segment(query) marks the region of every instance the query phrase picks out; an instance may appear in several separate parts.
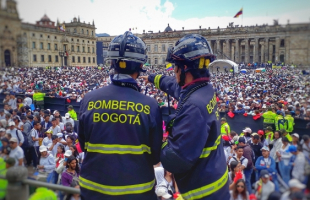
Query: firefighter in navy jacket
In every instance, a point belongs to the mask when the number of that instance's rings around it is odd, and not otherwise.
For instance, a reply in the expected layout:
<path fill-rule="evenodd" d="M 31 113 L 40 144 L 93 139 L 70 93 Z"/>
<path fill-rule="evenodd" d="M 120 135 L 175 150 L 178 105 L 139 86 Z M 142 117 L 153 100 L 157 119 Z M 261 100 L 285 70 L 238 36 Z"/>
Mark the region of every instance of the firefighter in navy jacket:
<path fill-rule="evenodd" d="M 175 78 L 161 75 L 151 75 L 143 78 L 149 82 L 153 83 L 159 89 L 169 94 L 179 101 L 176 114 L 169 123 L 172 128 L 167 142 L 162 145 L 161 162 L 164 168 L 175 175 L 175 179 L 181 194 L 184 199 L 189 200 L 197 199 L 210 200 L 225 200 L 230 198 L 228 184 L 227 185 L 228 172 L 221 140 L 219 114 L 217 110 L 216 96 L 211 84 L 208 84 L 209 77 L 208 66 L 214 59 L 212 51 L 206 39 L 200 35 L 194 34 L 190 34 L 185 36 L 176 42 L 175 47 L 169 49 L 166 61 L 174 64 Z"/>
<path fill-rule="evenodd" d="M 108 56 L 112 63 L 112 67 L 115 71 L 111 78 L 112 84 L 89 93 L 85 96 L 81 104 L 79 120 L 79 140 L 86 153 L 83 163 L 80 176 L 81 196 L 86 200 L 90 199 L 127 200 L 136 200 L 157 199 L 154 190 L 155 179 L 153 165 L 157 164 L 160 160 L 160 154 L 162 142 L 162 121 L 160 111 L 156 101 L 140 93 L 139 88 L 135 80 L 138 77 L 143 65 L 147 60 L 145 43 L 139 38 L 133 35 L 129 32 L 128 32 L 113 39 L 108 48 Z"/>

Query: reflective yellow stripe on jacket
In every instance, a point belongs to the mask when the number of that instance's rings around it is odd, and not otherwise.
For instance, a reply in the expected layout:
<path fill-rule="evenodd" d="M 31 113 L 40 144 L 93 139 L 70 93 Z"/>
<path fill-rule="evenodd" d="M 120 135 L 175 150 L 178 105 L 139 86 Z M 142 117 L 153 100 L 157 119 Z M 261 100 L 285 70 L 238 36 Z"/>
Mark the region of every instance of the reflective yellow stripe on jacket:
<path fill-rule="evenodd" d="M 130 145 L 111 144 L 97 144 L 87 143 L 87 147 L 85 143 L 85 147 L 87 150 L 87 152 L 101 153 L 104 154 L 140 154 L 147 153 L 151 154 L 151 148 L 146 145 L 142 144 L 138 146 Z"/>
<path fill-rule="evenodd" d="M 188 200 L 192 200 L 199 199 L 212 194 L 214 193 L 223 187 L 226 183 L 228 179 L 228 169 L 226 169 L 226 171 L 222 177 L 216 181 L 210 184 L 204 186 L 200 188 L 195 189 L 183 194 L 181 194 L 184 199 Z"/>
<path fill-rule="evenodd" d="M 153 180 L 149 182 L 141 184 L 130 185 L 122 186 L 113 186 L 103 185 L 86 179 L 80 176 L 79 179 L 81 187 L 98 192 L 104 194 L 108 195 L 112 195 L 116 196 L 117 195 L 134 194 L 138 194 L 146 192 L 151 190 L 153 187 L 155 183 L 155 180 Z"/>
<path fill-rule="evenodd" d="M 216 150 L 221 141 L 221 136 L 223 135 L 219 135 L 213 146 L 211 147 L 204 148 L 200 157 L 201 158 L 206 158 L 210 155 L 211 151 Z"/>
<path fill-rule="evenodd" d="M 154 80 L 154 84 L 157 89 L 160 89 L 160 86 L 159 88 L 160 84 L 160 79 L 162 75 L 156 75 Z"/>

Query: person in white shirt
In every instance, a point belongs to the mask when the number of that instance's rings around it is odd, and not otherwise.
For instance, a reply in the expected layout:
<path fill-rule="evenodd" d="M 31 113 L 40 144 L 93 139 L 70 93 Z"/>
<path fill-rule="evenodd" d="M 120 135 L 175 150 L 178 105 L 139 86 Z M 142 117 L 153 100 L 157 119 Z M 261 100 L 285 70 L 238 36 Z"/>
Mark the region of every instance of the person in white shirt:
<path fill-rule="evenodd" d="M 301 142 L 302 146 L 302 151 L 306 157 L 306 158 L 310 159 L 310 137 L 307 135 L 303 135 L 302 137 L 303 141 Z"/>
<path fill-rule="evenodd" d="M 281 199 L 282 200 L 291 200 L 291 197 L 290 196 L 292 193 L 301 192 L 306 188 L 306 185 L 302 184 L 299 180 L 295 179 L 291 179 L 288 184 L 289 186 L 289 191 L 286 191 L 286 192 L 282 194 Z"/>
<path fill-rule="evenodd" d="M 65 117 L 62 118 L 62 122 L 63 122 L 65 126 L 67 122 L 70 122 L 73 128 L 74 128 L 74 120 L 71 118 L 69 113 L 67 113 L 66 112 Z"/>
<path fill-rule="evenodd" d="M 240 170 L 242 171 L 246 168 L 248 163 L 248 159 L 243 156 L 243 148 L 239 147 L 237 147 L 236 153 L 237 153 L 236 155 L 232 157 L 229 161 L 229 166 L 233 160 L 234 161 L 238 162 L 241 166 L 240 165 Z"/>
<path fill-rule="evenodd" d="M 50 130 L 44 133 L 48 136 L 44 138 L 42 144 L 47 147 L 48 147 L 51 142 L 52 144 L 52 139 L 51 135 L 52 137 L 52 133 Z"/>
<path fill-rule="evenodd" d="M 271 181 L 270 180 L 269 172 L 266 170 L 262 170 L 260 173 L 260 180 L 259 180 L 255 183 L 256 197 L 261 200 L 267 200 L 270 194 L 274 191 L 275 191 L 275 186 L 273 182 Z"/>
<path fill-rule="evenodd" d="M 53 118 L 51 124 L 52 122 L 52 127 L 50 127 L 51 130 L 53 135 L 57 135 L 57 133 L 61 132 L 61 130 L 60 126 L 57 125 L 57 121 L 56 118 Z"/>
<path fill-rule="evenodd" d="M 43 145 L 39 147 L 39 149 L 41 156 L 40 161 L 40 165 L 37 166 L 37 167 L 39 170 L 40 171 L 47 173 L 47 183 L 52 183 L 53 179 L 53 172 L 56 166 L 55 160 L 52 154 L 48 153 L 47 151 L 47 147 Z"/>
<path fill-rule="evenodd" d="M 17 109 L 17 98 L 16 100 L 15 95 L 12 91 L 10 94 L 10 99 L 8 103 L 8 104 L 13 110 L 16 109 Z"/>
<path fill-rule="evenodd" d="M 11 134 L 12 138 L 16 138 L 17 140 L 18 145 L 21 146 L 22 146 L 22 145 L 24 141 L 24 137 L 21 131 L 16 129 L 15 127 L 15 123 L 16 122 L 13 121 L 9 122 L 9 133 Z"/>
<path fill-rule="evenodd" d="M 19 145 L 18 147 L 18 143 L 17 138 L 13 137 L 9 140 L 9 143 L 11 150 L 9 154 L 9 158 L 10 157 L 15 159 L 15 166 L 24 166 L 23 160 L 24 156 L 24 154 L 23 150 Z"/>
<path fill-rule="evenodd" d="M 33 148 L 31 149 L 32 153 L 33 163 L 33 167 L 36 168 L 39 160 L 38 161 L 39 157 L 39 139 L 40 141 L 39 134 L 39 130 L 41 129 L 41 125 L 40 122 L 34 122 L 33 127 L 33 128 L 30 132 L 31 137 L 33 142 Z"/>

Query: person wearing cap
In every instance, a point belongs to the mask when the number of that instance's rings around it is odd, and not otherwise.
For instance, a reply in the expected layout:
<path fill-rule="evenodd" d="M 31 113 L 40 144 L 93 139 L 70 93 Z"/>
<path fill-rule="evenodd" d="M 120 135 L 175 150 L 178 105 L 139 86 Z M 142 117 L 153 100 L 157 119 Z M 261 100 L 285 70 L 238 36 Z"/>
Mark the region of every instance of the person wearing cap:
<path fill-rule="evenodd" d="M 18 142 L 17 138 L 12 137 L 9 141 L 9 145 L 11 149 L 10 154 L 9 152 L 9 157 L 14 158 L 15 160 L 15 166 L 24 166 L 23 160 L 24 156 L 24 152 L 23 150 L 19 145 L 18 147 Z"/>
<path fill-rule="evenodd" d="M 183 199 L 201 199 L 205 200 L 214 199 L 229 199 L 229 190 L 227 180 L 221 182 L 228 173 L 226 165 L 225 155 L 223 147 L 220 143 L 222 131 L 219 128 L 219 121 L 220 117 L 217 108 L 217 98 L 211 83 L 209 85 L 210 76 L 208 66 L 215 58 L 209 45 L 207 40 L 199 34 L 189 34 L 177 41 L 175 47 L 169 49 L 166 61 L 174 64 L 175 77 L 158 74 L 152 74 L 144 78 L 147 82 L 154 83 L 155 87 L 179 100 L 179 105 L 173 120 L 171 120 L 172 130 L 168 138 L 168 142 L 164 143 L 161 155 L 161 160 L 163 167 L 174 174 Z M 230 131 L 228 130 L 222 133 L 229 136 Z M 217 181 L 219 184 L 215 186 L 210 185 Z M 185 149 L 193 149 L 189 152 Z M 189 177 L 185 179 L 181 177 Z"/>
<path fill-rule="evenodd" d="M 6 162 L 5 168 L 7 169 L 12 167 L 15 166 L 16 161 L 15 160 L 15 159 L 11 157 L 8 157 L 4 159 L 5 164 Z M 2 157 L 1 159 L 3 159 Z M 1 164 L 1 160 L 0 162 Z"/>
<path fill-rule="evenodd" d="M 61 130 L 60 126 L 57 125 L 57 119 L 55 118 L 54 117 L 51 121 L 52 126 L 48 129 L 52 131 L 52 135 L 56 135 L 57 133 L 61 132 Z"/>
<path fill-rule="evenodd" d="M 270 127 L 275 128 L 275 119 L 277 115 L 277 114 L 272 111 L 272 107 L 268 107 L 268 111 L 264 113 L 263 113 L 262 117 L 264 118 L 263 123 L 264 128 L 269 127 L 267 126 L 272 126 Z"/>
<path fill-rule="evenodd" d="M 229 136 L 230 132 L 230 128 L 229 124 L 228 124 L 226 119 L 225 118 L 221 118 L 221 135 L 225 135 Z"/>
<path fill-rule="evenodd" d="M 70 115 L 70 116 L 73 120 L 77 120 L 77 115 L 75 111 L 74 110 L 72 105 L 69 105 L 68 108 L 68 112 Z"/>
<path fill-rule="evenodd" d="M 70 150 L 66 150 L 64 155 L 64 159 L 61 159 L 59 162 L 59 164 L 55 171 L 59 174 L 62 174 L 66 167 L 68 158 L 71 156 L 72 156 L 72 151 Z"/>
<path fill-rule="evenodd" d="M 266 170 L 262 170 L 260 173 L 260 180 L 259 180 L 255 183 L 256 197 L 261 200 L 268 200 L 269 195 L 273 192 L 275 191 L 275 184 L 271 181 L 270 180 L 270 176 L 268 171 Z"/>
<path fill-rule="evenodd" d="M 251 128 L 248 127 L 247 126 L 239 136 L 242 137 L 244 137 L 246 142 L 246 143 L 251 139 L 251 135 L 252 131 Z"/>
<path fill-rule="evenodd" d="M 38 166 L 37 167 L 38 170 L 43 172 L 47 173 L 47 183 L 52 183 L 53 179 L 53 172 L 56 166 L 55 160 L 52 154 L 47 152 L 49 151 L 48 150 L 46 146 L 43 145 L 39 147 L 39 151 L 41 155 L 40 161 Z"/>
<path fill-rule="evenodd" d="M 79 141 L 82 149 L 86 151 L 80 175 L 81 196 L 85 198 L 118 200 L 129 199 L 148 199 L 153 200 L 157 199 L 154 190 L 155 179 L 153 166 L 159 162 L 163 135 L 162 130 L 162 120 L 159 108 L 155 100 L 140 93 L 140 88 L 136 81 L 141 72 L 146 72 L 142 68 L 147 59 L 145 43 L 139 38 L 135 36 L 130 32 L 125 32 L 124 34 L 114 38 L 110 44 L 108 50 L 108 57 L 111 61 L 111 84 L 103 88 L 99 88 L 86 94 L 81 104 L 79 114 Z M 106 162 L 111 163 L 106 166 Z"/>
<path fill-rule="evenodd" d="M 14 121 L 10 121 L 12 122 L 9 122 L 9 129 L 8 133 L 10 133 L 12 137 L 12 138 L 16 138 L 17 139 L 17 143 L 19 146 L 23 146 L 22 145 L 25 140 L 24 136 L 23 136 L 22 132 L 15 127 L 16 126 Z"/>
<path fill-rule="evenodd" d="M 285 127 L 285 120 L 283 116 L 283 112 L 279 110 L 277 112 L 277 116 L 275 118 L 275 130 L 277 130 L 284 129 Z"/>
<path fill-rule="evenodd" d="M 301 183 L 298 179 L 292 179 L 288 182 L 289 190 L 289 191 L 284 192 L 281 197 L 281 200 L 290 200 L 291 198 L 291 194 L 299 192 L 303 192 L 303 191 L 306 187 L 306 185 Z"/>
<path fill-rule="evenodd" d="M 162 199 L 169 199 L 173 196 L 170 194 L 169 195 L 168 189 L 166 184 L 160 184 L 156 186 L 155 192 L 158 197 L 163 197 L 160 199 L 164 198 Z"/>
<path fill-rule="evenodd" d="M 38 92 L 40 91 L 36 89 L 34 94 L 33 95 L 33 101 L 36 106 L 36 108 L 44 109 L 44 98 L 46 94 L 44 93 Z"/>
<path fill-rule="evenodd" d="M 252 192 L 251 181 L 251 175 L 253 171 L 254 154 L 252 149 L 251 148 L 246 142 L 245 137 L 239 137 L 238 142 L 238 147 L 243 148 L 243 155 L 248 161 L 246 166 L 243 171 L 246 178 L 245 180 L 246 182 L 247 188 L 250 194 Z"/>
<path fill-rule="evenodd" d="M 274 137 L 274 135 L 273 130 L 271 126 L 267 126 L 265 129 L 265 134 L 266 140 L 272 141 Z"/>
<path fill-rule="evenodd" d="M 292 177 L 299 180 L 301 183 L 305 183 L 306 179 L 305 172 L 305 165 L 308 161 L 303 153 L 304 152 L 299 151 L 299 150 L 296 146 L 292 145 L 290 145 L 286 152 L 288 152 L 294 155 L 295 156 L 295 160 L 291 159 L 291 163 L 289 163 L 293 166 L 292 173 Z"/>
<path fill-rule="evenodd" d="M 296 146 L 297 148 L 300 144 L 299 139 L 299 134 L 297 133 L 293 133 L 292 135 L 291 133 L 292 139 L 292 145 Z"/>
<path fill-rule="evenodd" d="M 64 123 L 66 125 L 68 122 L 71 123 L 72 127 L 74 127 L 75 123 L 74 125 L 74 121 L 71 117 L 69 113 L 67 113 L 66 112 L 65 117 L 62 118 L 63 125 Z"/>

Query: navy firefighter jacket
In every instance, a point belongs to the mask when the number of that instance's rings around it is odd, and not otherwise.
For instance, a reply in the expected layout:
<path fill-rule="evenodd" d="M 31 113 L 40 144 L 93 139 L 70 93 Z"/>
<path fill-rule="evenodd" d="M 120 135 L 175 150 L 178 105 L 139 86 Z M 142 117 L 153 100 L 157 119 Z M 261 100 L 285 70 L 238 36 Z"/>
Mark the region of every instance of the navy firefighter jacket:
<path fill-rule="evenodd" d="M 113 84 L 96 90 L 86 94 L 81 103 L 79 122 L 79 141 L 81 144 L 81 148 L 85 149 L 85 156 L 80 175 L 81 194 L 84 199 L 133 200 L 157 199 L 154 190 L 155 179 L 153 165 L 157 164 L 160 160 L 160 154 L 162 142 L 162 120 L 159 108 L 156 101 L 142 94 L 138 91 L 131 87 L 127 87 L 125 83 L 129 82 L 136 85 L 135 80 L 122 80 L 120 84 Z"/>
<path fill-rule="evenodd" d="M 159 75 L 150 75 L 148 79 L 151 82 L 158 88 L 172 96 L 178 100 L 178 109 L 173 123 L 172 132 L 169 136 L 166 145 L 164 142 L 161 154 L 161 161 L 164 168 L 168 171 L 174 174 L 176 182 L 182 196 L 186 200 L 200 199 L 207 200 L 225 200 L 230 199 L 228 184 L 228 174 L 223 147 L 221 140 L 219 116 L 217 108 L 216 96 L 211 84 L 207 84 L 206 80 L 198 81 L 184 88 L 179 87 L 174 77 Z M 199 88 L 189 96 L 186 95 L 195 88 Z M 189 98 L 184 102 L 182 101 L 187 97 Z"/>

